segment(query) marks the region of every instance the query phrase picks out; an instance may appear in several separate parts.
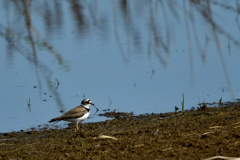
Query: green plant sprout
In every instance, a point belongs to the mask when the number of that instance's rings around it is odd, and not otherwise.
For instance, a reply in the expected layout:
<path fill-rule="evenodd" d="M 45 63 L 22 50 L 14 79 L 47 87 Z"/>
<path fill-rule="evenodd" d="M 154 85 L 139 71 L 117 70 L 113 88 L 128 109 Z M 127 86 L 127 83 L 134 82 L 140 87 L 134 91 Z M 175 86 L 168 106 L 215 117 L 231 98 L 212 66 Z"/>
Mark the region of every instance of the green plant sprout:
<path fill-rule="evenodd" d="M 26 113 L 29 109 L 29 112 L 31 112 L 31 110 L 30 99 L 29 97 L 29 101 L 26 97 L 26 100 L 28 105 Z"/>

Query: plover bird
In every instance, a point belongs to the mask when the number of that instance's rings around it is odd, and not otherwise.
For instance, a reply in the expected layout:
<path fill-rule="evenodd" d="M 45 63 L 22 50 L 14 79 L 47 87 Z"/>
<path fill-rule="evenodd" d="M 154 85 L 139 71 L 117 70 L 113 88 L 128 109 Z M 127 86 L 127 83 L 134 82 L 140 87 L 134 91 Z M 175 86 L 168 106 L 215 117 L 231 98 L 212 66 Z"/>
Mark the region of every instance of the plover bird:
<path fill-rule="evenodd" d="M 90 112 L 90 106 L 93 105 L 97 110 L 98 112 L 98 110 L 90 100 L 91 99 L 83 99 L 81 103 L 82 104 L 70 110 L 61 116 L 51 119 L 49 122 L 52 122 L 57 121 L 57 122 L 62 120 L 70 122 L 75 123 L 75 133 L 78 129 L 79 131 L 78 124 L 78 123 L 84 121 L 89 116 Z"/>

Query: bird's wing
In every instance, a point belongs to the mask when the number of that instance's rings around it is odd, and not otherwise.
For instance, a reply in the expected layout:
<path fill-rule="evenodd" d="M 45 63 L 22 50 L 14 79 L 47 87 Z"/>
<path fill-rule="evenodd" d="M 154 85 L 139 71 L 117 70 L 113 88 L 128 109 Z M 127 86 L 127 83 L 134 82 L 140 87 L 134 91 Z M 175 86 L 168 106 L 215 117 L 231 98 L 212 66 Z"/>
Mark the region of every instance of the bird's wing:
<path fill-rule="evenodd" d="M 74 108 L 67 112 L 61 116 L 51 119 L 49 122 L 59 121 L 62 120 L 75 118 L 82 117 L 87 111 L 88 110 L 80 106 L 78 106 Z"/>
<path fill-rule="evenodd" d="M 73 118 L 82 117 L 87 111 L 88 110 L 82 107 L 77 106 L 79 107 L 74 108 L 67 112 L 63 115 L 62 116 L 67 118 L 65 119 Z"/>

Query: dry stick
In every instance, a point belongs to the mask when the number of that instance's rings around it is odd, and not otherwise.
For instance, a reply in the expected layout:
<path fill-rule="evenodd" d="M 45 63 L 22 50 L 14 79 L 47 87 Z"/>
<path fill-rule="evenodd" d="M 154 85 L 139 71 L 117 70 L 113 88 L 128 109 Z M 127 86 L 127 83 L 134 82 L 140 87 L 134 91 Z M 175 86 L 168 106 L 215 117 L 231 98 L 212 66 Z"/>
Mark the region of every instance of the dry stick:
<path fill-rule="evenodd" d="M 155 136 L 159 131 L 159 129 L 157 129 L 154 133 Z"/>
<path fill-rule="evenodd" d="M 209 132 L 206 132 L 201 135 L 206 135 L 212 133 L 219 132 L 217 131 L 213 131 Z"/>
<path fill-rule="evenodd" d="M 240 160 L 240 158 L 236 157 L 232 157 L 218 156 L 213 156 L 215 157 L 211 157 L 203 160 L 207 160 L 220 159 L 218 158 L 222 159 L 233 160 Z"/>
<path fill-rule="evenodd" d="M 92 105 L 96 108 L 96 112 L 92 115 L 95 115 L 99 110 L 94 104 Z"/>
<path fill-rule="evenodd" d="M 108 139 L 119 140 L 117 138 L 110 136 L 104 135 L 100 135 L 96 138 L 99 139 Z"/>
<path fill-rule="evenodd" d="M 109 96 L 107 95 L 108 98 L 110 102 L 108 110 L 109 112 L 112 102 Z"/>
<path fill-rule="evenodd" d="M 240 122 L 239 122 L 225 126 L 216 126 L 208 127 L 211 129 L 218 129 L 230 126 L 236 125 L 240 123 Z M 203 133 L 202 135 L 206 135 L 212 133 L 219 132 L 221 132 L 219 131 L 224 132 L 224 130 L 217 130 L 215 131 L 211 131 Z M 234 126 L 236 127 L 232 127 L 234 128 L 238 128 L 240 126 Z M 225 131 L 226 131 L 226 130 L 225 129 Z"/>

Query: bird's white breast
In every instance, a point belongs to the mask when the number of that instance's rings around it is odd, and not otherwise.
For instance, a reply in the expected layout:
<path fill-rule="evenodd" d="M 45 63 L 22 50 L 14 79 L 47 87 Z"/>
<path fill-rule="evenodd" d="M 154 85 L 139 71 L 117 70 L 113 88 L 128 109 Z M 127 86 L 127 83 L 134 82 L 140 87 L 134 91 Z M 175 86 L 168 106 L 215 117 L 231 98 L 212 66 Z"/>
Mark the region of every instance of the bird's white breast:
<path fill-rule="evenodd" d="M 87 112 L 81 117 L 72 119 L 68 119 L 65 121 L 76 123 L 74 124 L 78 124 L 78 123 L 83 121 L 88 118 L 88 117 L 90 113 L 90 112 L 91 111 Z"/>

